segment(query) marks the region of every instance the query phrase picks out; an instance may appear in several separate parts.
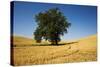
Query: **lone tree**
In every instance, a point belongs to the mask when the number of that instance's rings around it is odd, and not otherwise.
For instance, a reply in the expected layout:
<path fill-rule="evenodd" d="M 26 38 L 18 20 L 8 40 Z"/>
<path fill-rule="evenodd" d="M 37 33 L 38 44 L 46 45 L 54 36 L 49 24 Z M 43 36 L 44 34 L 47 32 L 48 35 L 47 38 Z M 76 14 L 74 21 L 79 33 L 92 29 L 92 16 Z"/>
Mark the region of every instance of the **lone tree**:
<path fill-rule="evenodd" d="M 58 8 L 53 8 L 46 11 L 42 12 L 41 12 L 35 15 L 35 17 L 38 27 L 36 29 L 34 33 L 35 37 L 34 37 L 37 42 L 41 42 L 42 39 L 49 40 L 47 41 L 51 42 L 52 45 L 58 45 L 58 43 L 61 39 L 60 38 L 61 35 L 65 35 L 63 34 L 68 32 L 69 25 L 70 26 L 71 26 L 71 22 L 70 24 L 67 19 L 63 14 Z"/>

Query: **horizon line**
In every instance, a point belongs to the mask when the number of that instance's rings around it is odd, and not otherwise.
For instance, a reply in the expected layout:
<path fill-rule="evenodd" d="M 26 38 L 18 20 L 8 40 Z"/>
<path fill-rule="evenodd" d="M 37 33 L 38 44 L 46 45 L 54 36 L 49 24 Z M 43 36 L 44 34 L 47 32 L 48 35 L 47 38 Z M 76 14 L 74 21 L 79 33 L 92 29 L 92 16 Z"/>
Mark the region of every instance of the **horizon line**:
<path fill-rule="evenodd" d="M 76 38 L 68 39 L 63 39 L 65 38 L 62 39 L 63 36 L 61 36 L 61 40 L 70 40 L 68 41 L 73 40 L 77 40 L 88 37 L 96 35 L 97 37 L 97 33 L 95 34 L 89 35 L 84 37 L 78 38 L 74 39 Z M 14 34 L 10 36 L 17 36 L 26 38 L 30 39 L 34 39 L 34 35 L 33 37 L 22 35 Z M 44 39 L 43 38 L 43 40 L 44 40 Z"/>

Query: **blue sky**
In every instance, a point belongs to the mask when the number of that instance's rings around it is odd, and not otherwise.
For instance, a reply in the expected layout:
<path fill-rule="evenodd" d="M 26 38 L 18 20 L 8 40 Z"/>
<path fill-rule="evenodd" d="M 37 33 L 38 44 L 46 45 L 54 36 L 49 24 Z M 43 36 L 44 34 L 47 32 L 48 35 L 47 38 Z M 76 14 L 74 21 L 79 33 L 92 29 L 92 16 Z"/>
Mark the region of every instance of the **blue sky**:
<path fill-rule="evenodd" d="M 85 6 L 79 5 L 63 4 L 53 4 L 41 3 L 27 2 L 23 2 L 15 1 L 14 4 L 14 23 L 13 21 L 14 25 L 14 35 L 18 35 L 27 37 L 31 38 L 33 37 L 33 33 L 36 28 L 37 25 L 35 21 L 34 16 L 38 13 L 42 11 L 49 10 L 47 9 L 58 7 L 63 14 L 68 18 L 68 21 L 72 24 L 70 28 L 68 29 L 68 33 L 64 35 L 62 39 L 70 40 L 75 39 L 84 38 L 82 37 L 90 36 L 96 34 L 97 34 L 97 7 L 95 6 Z"/>

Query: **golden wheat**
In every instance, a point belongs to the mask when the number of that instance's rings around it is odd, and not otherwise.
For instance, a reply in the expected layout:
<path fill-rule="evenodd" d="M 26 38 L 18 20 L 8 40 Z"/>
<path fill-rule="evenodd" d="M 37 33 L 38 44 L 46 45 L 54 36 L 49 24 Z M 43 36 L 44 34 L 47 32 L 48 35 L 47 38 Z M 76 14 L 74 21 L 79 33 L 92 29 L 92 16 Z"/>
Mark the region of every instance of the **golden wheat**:
<path fill-rule="evenodd" d="M 13 61 L 14 59 L 14 65 L 22 65 L 37 64 L 47 64 L 62 63 L 77 62 L 92 61 L 96 61 L 97 59 L 97 39 L 96 41 L 97 36 L 95 35 L 90 37 L 89 37 L 78 40 L 75 42 L 70 42 L 65 44 L 67 45 L 53 46 L 27 46 L 19 47 L 21 46 L 15 47 L 13 47 L 14 56 Z M 21 45 L 22 45 L 22 43 L 18 43 L 18 38 L 16 44 Z M 24 41 L 23 41 L 24 43 L 26 42 Z M 31 42 L 29 43 L 33 43 L 33 42 Z M 26 45 L 29 41 L 28 42 L 26 41 L 27 42 Z M 46 43 L 45 41 L 44 43 Z M 35 44 L 35 41 L 34 43 Z"/>

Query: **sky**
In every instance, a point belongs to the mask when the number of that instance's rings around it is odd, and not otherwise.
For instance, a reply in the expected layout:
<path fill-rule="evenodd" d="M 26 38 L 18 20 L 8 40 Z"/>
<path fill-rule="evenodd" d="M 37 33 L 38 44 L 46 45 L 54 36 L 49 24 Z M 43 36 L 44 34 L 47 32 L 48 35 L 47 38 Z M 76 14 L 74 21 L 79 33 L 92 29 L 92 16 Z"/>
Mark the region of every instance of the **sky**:
<path fill-rule="evenodd" d="M 67 40 L 71 40 L 78 39 L 89 36 L 96 34 L 97 34 L 97 7 L 95 6 L 78 5 L 66 4 L 58 4 L 44 3 L 28 2 L 23 2 L 15 1 L 14 4 L 14 14 L 13 19 L 14 17 L 13 28 L 14 31 L 13 32 L 14 35 L 23 36 L 31 38 L 33 38 L 33 33 L 35 30 L 37 26 L 36 22 L 34 16 L 35 18 L 35 15 L 42 11 L 48 10 L 48 9 L 52 8 L 56 8 L 56 7 L 60 9 L 60 10 L 68 20 L 69 22 L 70 24 L 71 22 L 71 26 L 68 30 L 68 31 L 67 35 L 65 32 L 64 36 L 61 36 L 61 37 L 64 41 L 65 39 Z"/>

